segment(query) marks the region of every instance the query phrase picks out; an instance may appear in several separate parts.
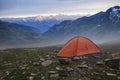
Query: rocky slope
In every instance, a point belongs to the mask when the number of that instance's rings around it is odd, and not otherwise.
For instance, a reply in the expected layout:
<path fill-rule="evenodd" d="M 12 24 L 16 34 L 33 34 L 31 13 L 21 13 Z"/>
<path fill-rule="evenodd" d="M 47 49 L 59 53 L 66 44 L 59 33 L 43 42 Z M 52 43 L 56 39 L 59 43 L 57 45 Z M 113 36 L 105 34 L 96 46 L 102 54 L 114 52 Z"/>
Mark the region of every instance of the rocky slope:
<path fill-rule="evenodd" d="M 87 55 L 80 57 L 74 57 L 73 59 L 67 58 L 63 59 L 65 60 L 60 60 L 57 56 L 56 58 L 57 51 L 58 51 L 62 48 L 58 47 L 45 47 L 43 48 L 34 48 L 14 49 L 4 50 L 0 50 L 0 80 L 119 80 L 120 78 L 120 71 L 118 68 L 120 65 L 118 65 L 118 61 L 120 61 L 120 57 L 119 59 L 114 59 L 118 57 L 119 57 L 120 53 L 115 52 L 111 53 L 112 52 L 107 52 L 111 49 L 107 50 L 107 51 L 95 56 L 96 55 Z M 106 66 L 106 61 L 110 61 L 113 60 L 113 59 L 115 60 L 111 63 L 109 62 Z M 119 48 L 118 52 L 120 51 L 120 49 Z M 109 65 L 111 66 L 108 66 Z"/>

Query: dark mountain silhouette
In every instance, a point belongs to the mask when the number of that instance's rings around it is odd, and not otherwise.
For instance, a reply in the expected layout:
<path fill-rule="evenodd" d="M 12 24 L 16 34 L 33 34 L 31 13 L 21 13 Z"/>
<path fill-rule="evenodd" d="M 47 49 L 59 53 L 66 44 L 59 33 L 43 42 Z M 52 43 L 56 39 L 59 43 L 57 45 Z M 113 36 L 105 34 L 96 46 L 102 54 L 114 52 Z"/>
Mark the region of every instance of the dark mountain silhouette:
<path fill-rule="evenodd" d="M 91 38 L 89 39 L 94 39 L 98 40 L 102 39 L 103 40 L 114 39 L 119 38 L 118 35 L 120 35 L 120 6 L 117 6 L 109 8 L 106 12 L 100 12 L 94 15 L 87 17 L 85 16 L 72 21 L 70 20 L 64 21 L 59 24 L 54 26 L 46 32 L 45 31 L 44 35 L 50 37 L 51 39 L 55 39 L 57 41 L 61 41 L 61 39 L 66 40 L 68 38 L 75 36 L 85 36 Z"/>

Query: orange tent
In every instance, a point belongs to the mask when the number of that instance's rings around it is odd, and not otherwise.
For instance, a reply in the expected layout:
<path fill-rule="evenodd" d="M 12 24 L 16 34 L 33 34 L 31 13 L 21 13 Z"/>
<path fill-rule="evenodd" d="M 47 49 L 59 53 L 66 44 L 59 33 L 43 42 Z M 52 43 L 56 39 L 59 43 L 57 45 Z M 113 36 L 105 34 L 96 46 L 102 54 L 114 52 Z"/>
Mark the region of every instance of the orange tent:
<path fill-rule="evenodd" d="M 57 55 L 57 56 L 62 57 L 70 57 L 79 56 L 87 54 L 95 53 L 100 52 L 100 50 L 92 41 L 87 38 L 83 37 L 76 37 L 67 42 L 67 44 L 61 49 Z"/>

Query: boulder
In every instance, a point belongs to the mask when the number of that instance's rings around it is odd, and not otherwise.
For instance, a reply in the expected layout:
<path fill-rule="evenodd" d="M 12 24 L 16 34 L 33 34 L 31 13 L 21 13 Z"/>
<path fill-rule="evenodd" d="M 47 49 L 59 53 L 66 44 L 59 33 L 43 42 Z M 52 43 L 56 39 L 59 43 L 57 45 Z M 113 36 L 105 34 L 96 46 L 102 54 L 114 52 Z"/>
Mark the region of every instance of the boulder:
<path fill-rule="evenodd" d="M 32 76 L 36 76 L 38 74 L 34 73 L 29 74 Z"/>
<path fill-rule="evenodd" d="M 73 68 L 69 67 L 67 67 L 66 70 L 69 71 L 69 72 L 75 70 Z"/>
<path fill-rule="evenodd" d="M 45 59 L 44 58 L 40 58 L 40 61 L 45 61 Z"/>
<path fill-rule="evenodd" d="M 56 71 L 50 71 L 47 73 L 52 74 L 54 74 L 58 72 Z"/>
<path fill-rule="evenodd" d="M 60 75 L 58 74 L 54 74 L 50 75 L 50 77 L 58 77 Z"/>
<path fill-rule="evenodd" d="M 80 60 L 80 57 L 74 57 L 73 60 Z"/>
<path fill-rule="evenodd" d="M 117 77 L 118 80 L 120 80 L 120 77 Z"/>
<path fill-rule="evenodd" d="M 60 70 L 59 72 L 59 76 L 64 77 L 65 77 L 69 76 L 69 72 L 65 70 Z"/>
<path fill-rule="evenodd" d="M 51 63 L 52 65 L 52 61 L 51 60 L 47 60 L 41 63 L 41 65 L 45 67 L 50 65 Z"/>
<path fill-rule="evenodd" d="M 104 65 L 104 62 L 102 61 L 98 61 L 97 60 L 96 65 L 101 65 L 99 66 Z"/>
<path fill-rule="evenodd" d="M 105 58 L 107 59 L 104 59 L 104 61 L 108 61 L 112 59 L 109 58 Z"/>
<path fill-rule="evenodd" d="M 61 70 L 61 68 L 60 67 L 56 67 L 56 70 Z"/>
<path fill-rule="evenodd" d="M 111 55 L 113 56 L 111 57 L 115 58 L 119 58 L 120 60 L 120 53 L 119 52 Z"/>
<path fill-rule="evenodd" d="M 33 80 L 34 78 L 35 77 L 31 76 L 27 78 L 30 80 Z"/>
<path fill-rule="evenodd" d="M 60 58 L 58 59 L 60 64 L 65 65 L 69 65 L 71 61 L 71 59 L 67 58 Z"/>
<path fill-rule="evenodd" d="M 40 80 L 43 79 L 41 80 L 45 80 L 45 77 L 43 75 Z"/>
<path fill-rule="evenodd" d="M 84 68 L 88 68 L 88 65 L 86 64 L 80 64 L 82 65 L 78 65 L 77 68 L 83 69 Z"/>
<path fill-rule="evenodd" d="M 39 64 L 39 62 L 33 62 L 34 67 L 35 66 L 38 66 Z"/>
<path fill-rule="evenodd" d="M 6 74 L 9 75 L 11 73 L 8 71 L 6 71 Z"/>
<path fill-rule="evenodd" d="M 51 78 L 52 77 L 58 77 L 60 75 L 56 72 L 58 71 L 50 71 L 48 72 Z"/>
<path fill-rule="evenodd" d="M 106 73 L 107 76 L 117 76 L 117 74 L 110 73 Z"/>
<path fill-rule="evenodd" d="M 107 60 L 105 61 L 105 65 L 106 65 L 111 68 L 114 69 L 120 70 L 120 59 L 109 59 L 111 60 Z"/>

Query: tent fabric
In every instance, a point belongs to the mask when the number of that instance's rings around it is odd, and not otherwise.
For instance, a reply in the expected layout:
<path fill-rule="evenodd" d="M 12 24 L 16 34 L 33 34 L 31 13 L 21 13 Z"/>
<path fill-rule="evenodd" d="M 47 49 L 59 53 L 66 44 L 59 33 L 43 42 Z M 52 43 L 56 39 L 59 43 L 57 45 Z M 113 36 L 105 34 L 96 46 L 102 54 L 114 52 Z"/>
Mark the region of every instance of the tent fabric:
<path fill-rule="evenodd" d="M 67 42 L 65 46 L 61 49 L 57 55 L 57 56 L 62 57 L 68 57 L 81 56 L 87 54 L 95 53 L 100 52 L 100 50 L 92 41 L 87 38 L 83 37 L 76 37 Z"/>

